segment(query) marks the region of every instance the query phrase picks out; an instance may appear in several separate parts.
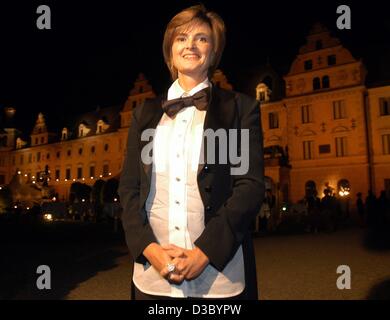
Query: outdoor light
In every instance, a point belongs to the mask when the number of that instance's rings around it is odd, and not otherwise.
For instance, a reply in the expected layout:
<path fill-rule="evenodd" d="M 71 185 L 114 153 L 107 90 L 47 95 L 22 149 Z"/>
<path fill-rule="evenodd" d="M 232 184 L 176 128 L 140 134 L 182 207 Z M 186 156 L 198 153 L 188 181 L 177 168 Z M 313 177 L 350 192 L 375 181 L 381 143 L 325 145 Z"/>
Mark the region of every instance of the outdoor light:
<path fill-rule="evenodd" d="M 68 181 L 68 179 L 65 179 L 65 181 Z"/>
<path fill-rule="evenodd" d="M 107 174 L 110 176 L 111 176 L 111 173 Z"/>
<path fill-rule="evenodd" d="M 85 199 L 82 199 L 82 202 L 85 202 Z"/>
<path fill-rule="evenodd" d="M 30 208 L 28 207 L 25 209 L 30 210 Z"/>
<path fill-rule="evenodd" d="M 31 182 L 34 184 L 37 182 L 33 181 Z"/>
<path fill-rule="evenodd" d="M 82 178 L 82 181 L 85 181 L 85 178 Z"/>
<path fill-rule="evenodd" d="M 44 214 L 44 220 L 49 221 L 53 221 L 53 217 L 52 214 L 46 213 L 48 214 Z"/>
<path fill-rule="evenodd" d="M 102 175 L 98 176 L 101 178 L 104 176 Z"/>
<path fill-rule="evenodd" d="M 0 185 L 0 190 L 2 190 L 2 187 Z"/>
<path fill-rule="evenodd" d="M 26 177 L 27 177 L 27 174 L 23 175 Z"/>
<path fill-rule="evenodd" d="M 73 181 L 74 182 L 77 180 L 74 178 Z"/>
<path fill-rule="evenodd" d="M 21 171 L 16 172 L 18 173 L 19 176 L 21 173 Z"/>
<path fill-rule="evenodd" d="M 94 179 L 94 177 L 90 177 L 90 179 Z"/>
<path fill-rule="evenodd" d="M 32 176 L 32 179 L 35 179 L 35 176 Z"/>
<path fill-rule="evenodd" d="M 56 182 L 60 181 L 58 180 L 60 179 L 56 179 Z"/>
<path fill-rule="evenodd" d="M 14 207 L 16 210 L 18 208 L 16 204 Z"/>
<path fill-rule="evenodd" d="M 56 201 L 56 197 L 54 197 L 53 196 L 52 201 Z"/>
<path fill-rule="evenodd" d="M 114 198 L 114 202 L 117 202 L 117 198 Z"/>

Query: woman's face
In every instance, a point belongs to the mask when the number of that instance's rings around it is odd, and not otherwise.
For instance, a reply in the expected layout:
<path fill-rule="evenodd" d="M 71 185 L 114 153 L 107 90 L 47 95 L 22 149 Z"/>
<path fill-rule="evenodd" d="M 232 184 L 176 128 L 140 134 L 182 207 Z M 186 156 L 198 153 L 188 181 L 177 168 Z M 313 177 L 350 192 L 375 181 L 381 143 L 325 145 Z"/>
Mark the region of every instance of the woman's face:
<path fill-rule="evenodd" d="M 202 79 L 206 77 L 208 69 L 211 65 L 213 52 L 212 33 L 211 29 L 208 24 L 204 23 L 196 24 L 188 28 L 177 34 L 173 41 L 172 50 L 172 61 L 174 66 L 178 71 L 178 76 L 185 75 Z"/>

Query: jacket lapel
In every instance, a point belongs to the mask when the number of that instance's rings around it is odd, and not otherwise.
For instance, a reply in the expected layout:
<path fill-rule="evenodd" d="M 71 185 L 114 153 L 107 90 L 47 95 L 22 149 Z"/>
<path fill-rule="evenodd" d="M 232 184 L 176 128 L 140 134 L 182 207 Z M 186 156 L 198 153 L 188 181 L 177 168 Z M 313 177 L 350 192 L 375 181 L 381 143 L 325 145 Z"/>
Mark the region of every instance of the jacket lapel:
<path fill-rule="evenodd" d="M 207 129 L 211 129 L 214 132 L 219 129 L 225 129 L 227 134 L 229 129 L 233 128 L 236 113 L 235 102 L 235 96 L 234 92 L 221 89 L 214 85 L 212 89 L 211 99 L 206 115 L 204 125 L 204 133 Z M 207 162 L 207 152 L 206 137 L 204 134 L 202 149 L 204 153 L 203 161 L 199 163 L 197 174 L 199 175 Z"/>
<path fill-rule="evenodd" d="M 139 120 L 139 132 L 141 136 L 144 130 L 151 129 L 156 129 L 157 126 L 163 114 L 163 110 L 161 106 L 162 101 L 164 97 L 160 96 L 150 100 L 146 100 Z M 146 164 L 141 160 L 144 171 L 147 177 L 148 184 L 150 184 L 151 178 L 152 168 L 152 164 Z M 140 154 L 142 150 L 150 141 L 144 141 L 140 140 Z M 153 148 L 152 152 L 151 156 L 153 156 Z"/>

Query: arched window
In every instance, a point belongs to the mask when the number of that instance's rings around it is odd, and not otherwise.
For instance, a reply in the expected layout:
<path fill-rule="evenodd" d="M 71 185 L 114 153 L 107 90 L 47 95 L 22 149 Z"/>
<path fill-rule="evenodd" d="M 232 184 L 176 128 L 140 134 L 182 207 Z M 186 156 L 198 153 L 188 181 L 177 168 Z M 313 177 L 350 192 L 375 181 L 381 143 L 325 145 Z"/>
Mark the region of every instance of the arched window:
<path fill-rule="evenodd" d="M 329 88 L 330 86 L 329 76 L 325 75 L 327 76 L 323 76 L 322 79 L 322 88 Z"/>
<path fill-rule="evenodd" d="M 321 89 L 320 78 L 317 77 L 313 79 L 313 90 L 317 90 Z"/>
<path fill-rule="evenodd" d="M 67 128 L 63 128 L 62 131 L 62 140 L 67 140 L 68 138 L 68 130 Z"/>

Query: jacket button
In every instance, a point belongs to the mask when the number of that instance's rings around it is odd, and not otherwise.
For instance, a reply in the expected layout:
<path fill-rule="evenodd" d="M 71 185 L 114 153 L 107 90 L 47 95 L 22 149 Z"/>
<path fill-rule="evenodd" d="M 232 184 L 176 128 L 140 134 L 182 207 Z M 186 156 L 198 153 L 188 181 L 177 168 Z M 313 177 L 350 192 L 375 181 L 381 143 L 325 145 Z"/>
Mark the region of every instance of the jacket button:
<path fill-rule="evenodd" d="M 206 186 L 205 189 L 206 192 L 211 192 L 212 189 L 211 186 Z"/>
<path fill-rule="evenodd" d="M 205 207 L 206 212 L 207 211 L 211 211 L 211 205 L 210 207 L 209 205 Z"/>
<path fill-rule="evenodd" d="M 204 171 L 208 172 L 209 170 L 209 166 L 205 165 L 204 167 Z"/>

